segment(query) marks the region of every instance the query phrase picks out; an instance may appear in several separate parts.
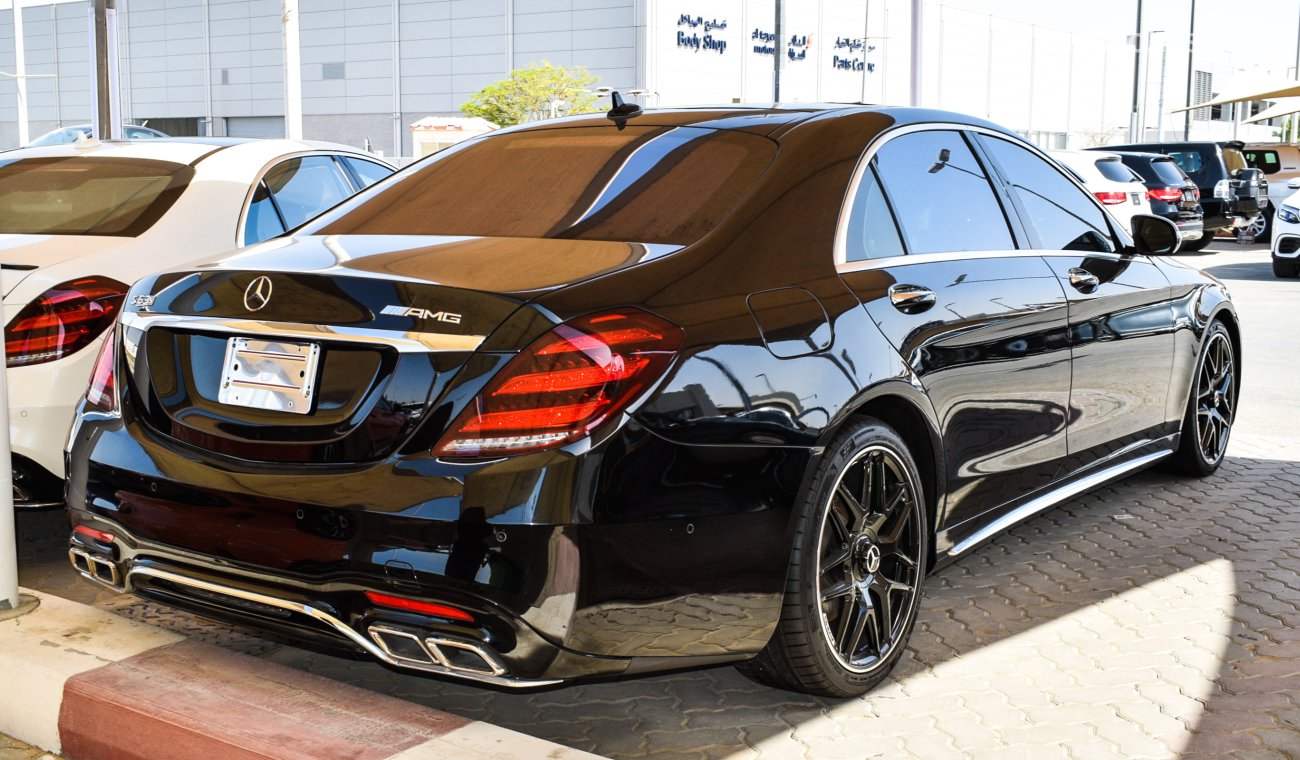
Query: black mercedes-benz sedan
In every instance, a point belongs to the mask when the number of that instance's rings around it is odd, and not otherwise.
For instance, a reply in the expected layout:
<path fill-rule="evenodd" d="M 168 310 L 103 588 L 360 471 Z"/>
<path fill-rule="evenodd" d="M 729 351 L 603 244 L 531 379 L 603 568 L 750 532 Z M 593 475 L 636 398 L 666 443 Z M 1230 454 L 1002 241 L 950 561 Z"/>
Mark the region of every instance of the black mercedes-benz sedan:
<path fill-rule="evenodd" d="M 1238 319 L 1221 283 L 1172 259 L 1177 233 L 1167 220 L 1144 216 L 1123 231 L 1088 192 L 1037 149 L 1001 127 L 948 112 L 858 106 L 615 111 L 525 125 L 462 143 L 384 181 L 295 232 L 208 264 L 149 277 L 132 287 L 69 437 L 72 563 L 89 578 L 171 605 L 366 654 L 391 666 L 513 687 L 727 662 L 772 685 L 825 695 L 861 694 L 882 679 L 900 656 L 916 618 L 924 577 L 1002 530 L 1078 493 L 1165 459 L 1195 477 L 1212 473 L 1223 459 L 1240 385 Z"/>

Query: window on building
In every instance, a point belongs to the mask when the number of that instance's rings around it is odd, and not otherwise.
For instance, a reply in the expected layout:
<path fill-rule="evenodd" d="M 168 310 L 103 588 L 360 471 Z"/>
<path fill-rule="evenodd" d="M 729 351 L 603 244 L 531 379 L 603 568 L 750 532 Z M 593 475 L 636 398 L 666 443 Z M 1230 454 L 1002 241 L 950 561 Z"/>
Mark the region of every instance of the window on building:
<path fill-rule="evenodd" d="M 1193 103 L 1201 103 L 1212 99 L 1215 95 L 1212 90 L 1212 73 L 1203 71 L 1194 71 Z M 1219 117 L 1211 116 L 1211 108 L 1201 108 L 1193 111 L 1193 119 L 1200 120 L 1207 120 Z"/>

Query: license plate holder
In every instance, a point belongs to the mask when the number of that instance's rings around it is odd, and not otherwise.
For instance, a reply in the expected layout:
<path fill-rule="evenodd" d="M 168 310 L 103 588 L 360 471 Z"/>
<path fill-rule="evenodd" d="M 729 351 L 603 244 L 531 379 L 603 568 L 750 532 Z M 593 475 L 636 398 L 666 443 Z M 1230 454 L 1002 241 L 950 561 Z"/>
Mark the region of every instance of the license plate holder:
<path fill-rule="evenodd" d="M 320 349 L 318 344 L 287 341 L 233 337 L 228 340 L 217 401 L 225 405 L 296 414 L 309 414 L 312 408 Z"/>

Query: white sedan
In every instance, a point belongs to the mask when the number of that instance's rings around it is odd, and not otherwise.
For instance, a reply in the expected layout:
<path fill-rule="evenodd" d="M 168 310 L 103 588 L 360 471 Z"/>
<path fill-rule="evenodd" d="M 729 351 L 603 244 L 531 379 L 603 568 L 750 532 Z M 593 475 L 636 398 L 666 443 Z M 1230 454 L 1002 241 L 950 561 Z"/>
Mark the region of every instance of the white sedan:
<path fill-rule="evenodd" d="M 15 502 L 19 507 L 61 504 L 64 474 L 63 447 L 77 401 L 87 386 L 94 358 L 130 284 L 140 277 L 272 237 L 292 229 L 394 171 L 392 167 L 368 154 L 343 146 L 300 141 L 187 138 L 66 145 L 16 150 L 0 154 L 0 287 L 3 291 Z"/>
<path fill-rule="evenodd" d="M 1131 232 L 1132 217 L 1139 214 L 1151 215 L 1152 211 L 1146 187 L 1141 177 L 1123 163 L 1119 155 L 1091 150 L 1050 150 L 1048 154 L 1073 172 L 1114 217 L 1125 232 Z"/>

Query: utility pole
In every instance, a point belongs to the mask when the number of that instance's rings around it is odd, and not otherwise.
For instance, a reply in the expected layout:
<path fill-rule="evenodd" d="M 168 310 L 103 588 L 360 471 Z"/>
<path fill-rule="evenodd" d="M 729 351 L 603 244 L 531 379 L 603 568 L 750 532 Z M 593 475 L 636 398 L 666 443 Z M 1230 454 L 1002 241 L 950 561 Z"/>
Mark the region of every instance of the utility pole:
<path fill-rule="evenodd" d="M 15 72 L 15 80 L 17 96 L 17 112 L 19 147 L 25 146 L 30 140 L 26 74 L 25 39 L 23 21 L 22 0 L 14 0 L 12 11 L 14 34 Z"/>
<path fill-rule="evenodd" d="M 1300 114 L 1292 114 L 1289 123 L 1290 128 L 1289 141 L 1293 143 L 1297 141 L 1297 119 Z M 1300 81 L 1300 20 L 1298 20 L 1297 32 L 1296 59 L 1296 79 Z"/>
<path fill-rule="evenodd" d="M 286 100 L 285 105 L 285 130 L 287 138 L 300 140 L 303 136 L 302 127 L 302 96 L 301 57 L 298 0 L 282 0 L 283 46 L 284 76 Z"/>
<path fill-rule="evenodd" d="M 1163 120 L 1165 97 L 1167 46 L 1162 47 L 1158 101 L 1157 129 L 1156 142 L 1164 142 L 1163 129 Z"/>
<path fill-rule="evenodd" d="M 116 0 L 94 0 L 91 11 L 92 19 L 91 33 L 93 46 L 94 108 L 92 112 L 92 136 L 97 139 L 121 139 L 122 127 L 119 114 L 118 55 L 116 31 Z"/>
<path fill-rule="evenodd" d="M 1188 47 L 1187 81 L 1186 86 L 1186 107 L 1193 106 L 1193 65 L 1194 45 L 1196 0 L 1191 0 L 1190 22 L 1189 26 Z M 1184 140 L 1189 140 L 1191 119 L 1193 110 L 1184 111 Z"/>
<path fill-rule="evenodd" d="M 780 84 L 783 53 L 782 49 L 783 35 L 783 15 L 784 9 L 783 0 L 775 0 L 775 27 L 773 51 L 774 57 L 773 103 L 780 103 Z"/>
<path fill-rule="evenodd" d="M 921 101 L 922 83 L 921 79 L 922 69 L 922 34 L 923 12 L 923 0 L 912 0 L 911 7 L 911 37 L 910 106 L 919 108 Z"/>
<path fill-rule="evenodd" d="M 1138 138 L 1139 84 L 1140 79 L 1142 48 L 1141 44 L 1142 26 L 1142 0 L 1137 0 L 1136 32 L 1132 39 L 1135 47 L 1134 73 L 1133 77 L 1131 113 L 1130 117 L 1129 142 L 1136 142 Z"/>
<path fill-rule="evenodd" d="M 1139 123 L 1139 134 L 1142 140 L 1146 140 L 1147 125 L 1149 120 L 1150 82 L 1150 71 L 1153 48 L 1153 34 L 1163 33 L 1163 30 L 1149 30 L 1147 34 L 1146 58 L 1143 65 L 1142 82 L 1142 92 Z"/>

